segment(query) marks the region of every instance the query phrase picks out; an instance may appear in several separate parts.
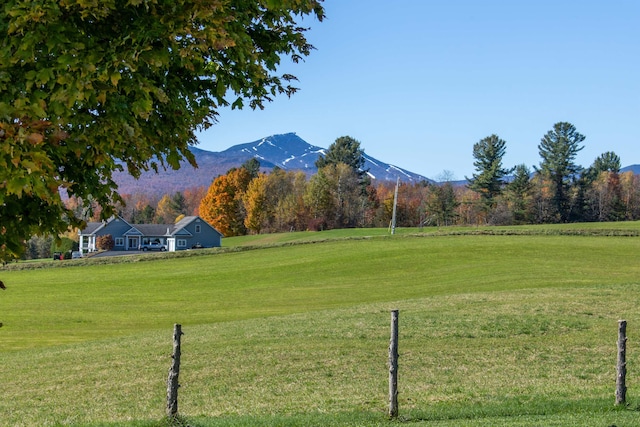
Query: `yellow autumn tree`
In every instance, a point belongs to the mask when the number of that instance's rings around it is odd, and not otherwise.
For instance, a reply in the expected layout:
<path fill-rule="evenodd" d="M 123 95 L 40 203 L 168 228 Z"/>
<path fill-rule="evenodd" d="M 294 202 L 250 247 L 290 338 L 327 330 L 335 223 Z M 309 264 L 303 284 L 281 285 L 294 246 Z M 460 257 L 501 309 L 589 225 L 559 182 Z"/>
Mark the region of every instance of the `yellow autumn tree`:
<path fill-rule="evenodd" d="M 260 174 L 250 182 L 246 191 L 243 197 L 244 206 L 246 211 L 246 216 L 244 220 L 244 224 L 247 229 L 257 234 L 260 233 L 269 217 L 269 210 L 267 196 L 267 185 L 268 179 L 266 174 Z"/>
<path fill-rule="evenodd" d="M 169 223 L 172 222 L 176 215 L 172 206 L 171 197 L 167 194 L 165 194 L 158 203 L 155 213 L 155 222 L 161 224 Z"/>

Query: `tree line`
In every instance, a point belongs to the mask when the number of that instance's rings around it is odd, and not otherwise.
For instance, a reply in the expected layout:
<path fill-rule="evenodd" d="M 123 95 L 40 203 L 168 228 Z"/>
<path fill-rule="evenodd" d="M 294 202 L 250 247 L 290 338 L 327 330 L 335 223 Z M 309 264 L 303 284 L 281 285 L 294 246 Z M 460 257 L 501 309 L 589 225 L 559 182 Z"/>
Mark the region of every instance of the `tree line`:
<path fill-rule="evenodd" d="M 495 134 L 482 139 L 473 145 L 474 172 L 463 185 L 446 179 L 442 182 L 399 183 L 396 213 L 396 225 L 402 227 L 465 225 L 506 225 L 548 223 L 634 220 L 640 219 L 640 177 L 630 172 L 620 173 L 620 159 L 614 152 L 606 152 L 597 157 L 589 167 L 581 167 L 575 160 L 585 138 L 571 123 L 559 122 L 541 138 L 539 145 L 540 163 L 531 169 L 525 164 L 508 167 L 502 165 L 508 143 Z M 371 180 L 364 168 L 364 152 L 359 141 L 348 135 L 337 139 L 316 162 L 318 172 L 310 177 L 300 171 L 287 171 L 276 167 L 268 173 L 261 172 L 259 161 L 254 158 L 214 179 L 209 188 L 197 187 L 156 198 L 144 194 L 122 195 L 124 202 L 117 206 L 117 212 L 130 223 L 171 223 L 187 215 L 200 215 L 226 236 L 263 233 L 360 227 L 388 227 L 392 217 L 395 182 Z M 97 220 L 100 216 L 99 205 L 70 198 L 66 206 L 79 217 Z"/>
<path fill-rule="evenodd" d="M 473 151 L 475 171 L 467 187 L 474 192 L 477 203 L 470 203 L 476 223 L 505 224 L 579 222 L 633 220 L 640 218 L 638 177 L 631 172 L 620 174 L 621 163 L 619 156 L 610 151 L 602 154 L 595 159 L 591 166 L 584 168 L 576 163 L 576 155 L 584 148 L 582 144 L 586 137 L 578 132 L 572 124 L 558 121 L 542 138 L 538 146 L 541 162 L 531 171 L 524 163 L 508 169 L 502 163 L 506 150 L 506 142 L 496 135 L 491 135 L 474 144 Z"/>
<path fill-rule="evenodd" d="M 464 185 L 447 182 L 403 183 L 399 186 L 396 225 L 407 227 L 461 225 L 505 225 L 547 223 L 634 220 L 640 219 L 640 178 L 631 172 L 620 173 L 620 159 L 614 152 L 605 152 L 594 160 L 593 164 L 585 168 L 575 163 L 585 137 L 571 123 L 559 122 L 541 138 L 539 145 L 540 163 L 531 170 L 524 164 L 508 167 L 502 165 L 507 143 L 495 134 L 474 143 L 473 150 L 475 172 Z M 269 174 L 259 172 L 259 162 L 255 159 L 214 179 L 199 207 L 199 214 L 227 236 L 299 230 L 317 230 L 354 227 L 387 227 L 391 221 L 395 183 L 371 181 L 363 168 L 365 159 L 359 142 L 348 135 L 337 139 L 317 161 L 318 173 L 308 178 L 301 172 L 286 171 L 276 168 Z"/>

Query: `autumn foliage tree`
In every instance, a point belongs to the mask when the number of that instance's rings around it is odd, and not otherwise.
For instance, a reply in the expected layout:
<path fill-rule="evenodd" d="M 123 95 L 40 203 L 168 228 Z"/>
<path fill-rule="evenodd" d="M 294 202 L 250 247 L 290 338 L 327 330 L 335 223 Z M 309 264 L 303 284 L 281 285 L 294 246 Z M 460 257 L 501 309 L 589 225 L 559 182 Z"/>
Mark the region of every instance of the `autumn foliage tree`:
<path fill-rule="evenodd" d="M 172 195 L 166 194 L 159 201 L 155 211 L 155 223 L 173 223 L 178 216 L 187 214 L 187 210 L 185 198 L 181 192 L 177 192 Z"/>
<path fill-rule="evenodd" d="M 247 229 L 257 234 L 265 227 L 270 213 L 267 196 L 267 176 L 264 174 L 258 174 L 249 184 L 247 189 L 242 198 L 246 212 L 246 216 L 244 220 L 244 224 Z"/>
<path fill-rule="evenodd" d="M 299 171 L 292 171 L 286 172 L 280 169 L 275 169 L 268 176 L 266 189 L 268 204 L 270 208 L 269 223 L 269 230 L 277 231 L 305 230 L 308 222 L 308 210 L 304 203 L 304 195 L 306 190 L 307 178 L 303 172 Z"/>
<path fill-rule="evenodd" d="M 115 242 L 112 235 L 110 234 L 106 234 L 108 235 L 102 235 L 97 237 L 96 240 L 96 245 L 99 250 L 111 250 L 115 247 Z"/>
<path fill-rule="evenodd" d="M 17 256 L 23 251 L 23 242 L 34 234 L 56 234 L 71 225 L 80 226 L 83 221 L 66 208 L 58 192 L 60 188 L 84 200 L 91 196 L 100 207 L 104 218 L 115 213 L 114 204 L 120 200 L 112 172 L 125 169 L 135 177 L 143 171 L 165 167 L 177 169 L 183 159 L 196 163 L 188 147 L 196 143 L 196 131 L 214 124 L 219 108 L 227 106 L 261 108 L 277 94 L 292 95 L 295 91 L 293 75 L 276 73 L 282 57 L 297 62 L 312 50 L 299 23 L 301 17 L 311 15 L 322 21 L 324 13 L 320 0 L 245 1 L 201 0 L 146 1 L 142 0 L 43 0 L 39 1 L 5 0 L 0 9 L 0 221 L 0 257 L 5 259 Z"/>
<path fill-rule="evenodd" d="M 246 230 L 244 223 L 245 215 L 245 211 L 243 203 L 243 197 L 251 180 L 251 176 L 248 169 L 242 168 L 233 169 L 215 179 L 210 186 L 206 195 L 202 200 L 199 209 L 199 215 L 219 231 L 225 236 L 229 236 L 244 235 Z"/>

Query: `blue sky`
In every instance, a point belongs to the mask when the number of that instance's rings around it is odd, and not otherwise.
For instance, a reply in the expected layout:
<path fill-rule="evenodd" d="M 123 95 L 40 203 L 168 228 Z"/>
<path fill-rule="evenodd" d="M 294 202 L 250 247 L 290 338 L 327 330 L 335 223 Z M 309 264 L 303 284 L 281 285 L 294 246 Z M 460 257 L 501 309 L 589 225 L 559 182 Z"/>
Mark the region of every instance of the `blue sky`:
<path fill-rule="evenodd" d="M 296 74 L 300 91 L 291 98 L 280 97 L 261 111 L 220 111 L 219 123 L 199 135 L 199 148 L 216 151 L 276 134 L 295 132 L 310 144 L 326 147 L 345 134 L 357 138 L 368 155 L 431 178 L 441 177 L 446 170 L 457 180 L 474 174 L 472 144 L 495 133 L 508 143 L 504 164 L 508 167 L 523 163 L 530 167 L 539 163 L 538 145 L 542 136 L 561 120 L 572 123 L 587 138 L 576 162 L 586 167 L 602 152 L 613 151 L 620 156 L 623 166 L 640 163 L 640 0 L 587 0 L 524 1 L 514 0 L 398 0 L 325 0 L 326 20 L 321 23 L 307 17 L 302 23 L 312 29 L 306 35 L 316 49 L 304 63 L 293 65 L 285 58 L 281 71 Z"/>

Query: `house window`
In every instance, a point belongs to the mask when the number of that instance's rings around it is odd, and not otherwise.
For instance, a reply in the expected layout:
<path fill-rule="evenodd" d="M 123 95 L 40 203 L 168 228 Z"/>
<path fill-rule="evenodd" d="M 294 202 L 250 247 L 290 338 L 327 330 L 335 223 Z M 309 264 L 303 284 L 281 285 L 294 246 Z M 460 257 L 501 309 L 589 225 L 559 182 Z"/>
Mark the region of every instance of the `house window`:
<path fill-rule="evenodd" d="M 195 231 L 196 233 L 200 233 L 201 231 L 201 225 L 197 224 L 196 226 L 195 224 Z"/>
<path fill-rule="evenodd" d="M 180 247 L 185 247 L 187 246 L 187 242 L 186 239 L 178 239 L 177 242 L 177 246 Z"/>
<path fill-rule="evenodd" d="M 116 237 L 118 238 L 115 238 L 115 246 L 121 247 L 124 246 L 124 238 L 120 237 Z"/>

